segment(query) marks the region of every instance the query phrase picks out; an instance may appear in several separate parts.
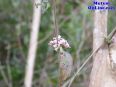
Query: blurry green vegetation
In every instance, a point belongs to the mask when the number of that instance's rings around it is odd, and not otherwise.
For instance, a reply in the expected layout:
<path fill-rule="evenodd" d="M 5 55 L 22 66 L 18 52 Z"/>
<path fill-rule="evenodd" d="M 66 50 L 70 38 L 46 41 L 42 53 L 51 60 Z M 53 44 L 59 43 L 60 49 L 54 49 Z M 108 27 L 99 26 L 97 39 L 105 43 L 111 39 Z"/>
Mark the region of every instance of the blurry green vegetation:
<path fill-rule="evenodd" d="M 9 56 L 13 83 L 13 87 L 22 87 L 23 83 L 25 68 L 27 54 L 28 50 L 28 46 L 30 37 L 30 32 L 32 19 L 33 11 L 32 1 L 30 0 L 0 0 L 0 57 L 1 65 L 6 74 L 7 74 L 6 61 Z M 91 4 L 91 2 L 86 0 L 61 0 L 56 2 L 57 6 L 57 18 L 60 31 L 60 33 L 63 37 L 67 39 L 71 46 L 71 49 L 66 50 L 71 53 L 74 60 L 74 64 L 77 60 L 79 66 L 91 51 L 92 49 L 92 39 L 93 19 L 93 12 L 88 10 L 87 8 L 88 4 Z M 35 67 L 34 78 L 33 87 L 35 87 L 39 84 L 40 87 L 44 87 L 45 86 L 41 86 L 42 84 L 47 85 L 46 87 L 57 87 L 58 79 L 58 62 L 57 53 L 50 47 L 48 45 L 49 40 L 52 38 L 53 29 L 52 14 L 51 10 L 52 12 L 51 5 L 43 15 L 42 13 L 41 24 L 39 34 L 38 47 L 36 61 Z M 91 68 L 91 61 L 87 66 L 81 73 L 79 77 L 75 80 L 75 82 L 72 87 L 87 87 L 87 85 Z M 115 14 L 116 16 L 116 11 L 109 11 L 108 22 L 108 26 L 109 32 L 115 27 L 116 23 L 116 19 Z M 1 87 L 1 84 L 5 84 L 6 83 L 1 83 L 3 79 L 2 75 L 0 74 L 0 87 Z M 77 53 L 82 42 L 83 40 L 83 44 L 81 49 L 77 55 Z M 43 74 L 42 75 L 44 69 L 46 73 L 44 78 L 42 78 Z M 112 0 L 114 6 L 116 6 L 116 4 L 115 0 Z M 43 79 L 43 83 L 39 80 Z M 10 52 L 10 54 L 8 57 L 8 52 Z M 10 46 L 10 49 L 8 49 L 8 46 Z"/>

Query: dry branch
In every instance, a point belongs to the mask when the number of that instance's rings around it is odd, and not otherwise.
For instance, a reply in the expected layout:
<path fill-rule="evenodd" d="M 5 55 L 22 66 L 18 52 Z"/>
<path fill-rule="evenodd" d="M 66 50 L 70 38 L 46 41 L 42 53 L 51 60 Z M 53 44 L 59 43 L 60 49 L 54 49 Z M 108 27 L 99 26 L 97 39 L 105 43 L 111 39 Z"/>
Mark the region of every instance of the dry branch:
<path fill-rule="evenodd" d="M 34 69 L 34 65 L 36 56 L 37 44 L 38 35 L 39 31 L 40 22 L 41 16 L 41 5 L 39 5 L 37 9 L 36 6 L 34 6 L 33 19 L 31 33 L 30 41 L 28 54 L 27 61 L 26 69 L 25 76 L 25 82 L 24 83 L 25 87 L 32 87 L 32 82 Z M 38 3 L 41 3 L 41 0 L 38 0 Z"/>

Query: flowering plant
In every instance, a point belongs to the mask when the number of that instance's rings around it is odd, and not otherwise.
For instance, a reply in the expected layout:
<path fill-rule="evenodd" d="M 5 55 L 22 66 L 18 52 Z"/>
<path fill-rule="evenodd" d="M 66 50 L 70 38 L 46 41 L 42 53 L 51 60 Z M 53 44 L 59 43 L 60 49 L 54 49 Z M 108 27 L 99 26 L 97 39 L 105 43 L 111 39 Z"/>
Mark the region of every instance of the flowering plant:
<path fill-rule="evenodd" d="M 48 44 L 53 47 L 55 51 L 56 51 L 62 47 L 65 48 L 70 48 L 70 46 L 67 41 L 68 40 L 66 40 L 59 35 L 57 36 L 59 37 L 53 37 L 53 41 L 52 39 Z"/>

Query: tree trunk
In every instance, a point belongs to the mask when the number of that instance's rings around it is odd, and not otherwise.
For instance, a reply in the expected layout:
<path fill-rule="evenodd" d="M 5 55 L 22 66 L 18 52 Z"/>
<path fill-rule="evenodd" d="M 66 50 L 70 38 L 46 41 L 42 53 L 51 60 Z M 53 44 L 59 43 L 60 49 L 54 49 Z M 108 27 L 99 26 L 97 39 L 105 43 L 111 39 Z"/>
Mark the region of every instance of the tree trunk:
<path fill-rule="evenodd" d="M 93 66 L 91 74 L 89 87 L 116 87 L 116 79 L 115 75 L 116 75 L 115 71 L 116 55 L 116 34 L 115 34 L 112 39 L 113 41 L 108 47 L 107 42 L 105 45 L 104 42 L 104 36 L 108 35 L 107 34 L 107 18 L 108 12 L 107 10 L 103 11 L 96 10 L 94 14 L 94 23 L 93 38 L 93 50 L 94 50 L 101 46 L 102 45 L 103 45 L 97 52 L 93 57 Z M 108 0 L 98 0 L 96 1 L 103 2 L 108 2 Z"/>

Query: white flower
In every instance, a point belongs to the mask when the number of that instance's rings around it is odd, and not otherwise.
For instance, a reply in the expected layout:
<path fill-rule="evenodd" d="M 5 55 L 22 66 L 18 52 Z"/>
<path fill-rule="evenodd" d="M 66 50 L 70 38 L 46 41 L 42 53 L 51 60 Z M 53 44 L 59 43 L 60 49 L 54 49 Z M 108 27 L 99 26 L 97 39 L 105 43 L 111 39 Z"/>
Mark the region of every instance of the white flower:
<path fill-rule="evenodd" d="M 61 37 L 59 34 L 58 36 L 59 40 Z"/>

